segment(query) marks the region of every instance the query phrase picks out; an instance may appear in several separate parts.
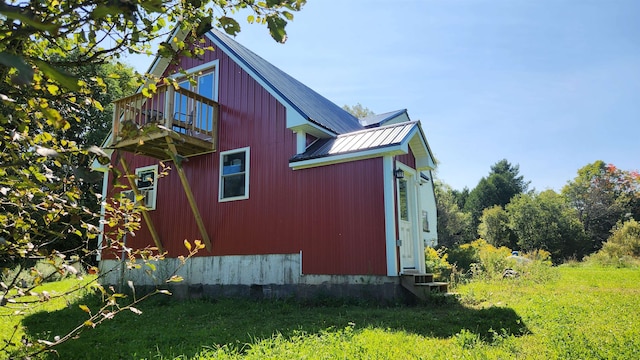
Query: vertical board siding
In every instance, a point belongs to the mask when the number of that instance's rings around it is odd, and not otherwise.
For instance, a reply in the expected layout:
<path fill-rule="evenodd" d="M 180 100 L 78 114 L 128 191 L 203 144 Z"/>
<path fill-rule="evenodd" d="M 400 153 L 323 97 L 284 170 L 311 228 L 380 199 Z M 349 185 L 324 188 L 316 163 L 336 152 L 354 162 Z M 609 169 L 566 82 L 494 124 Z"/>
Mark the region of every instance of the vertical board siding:
<path fill-rule="evenodd" d="M 289 168 L 288 159 L 296 153 L 296 134 L 286 128 L 286 109 L 258 83 L 228 57 L 222 50 L 205 53 L 203 60 L 183 58 L 177 65 L 171 65 L 165 75 L 172 74 L 180 68 L 187 69 L 215 59 L 219 60 L 219 94 L 220 112 L 218 134 L 219 151 L 250 147 L 250 177 L 249 200 L 218 202 L 219 170 L 219 152 L 190 158 L 182 163 L 212 243 L 212 252 L 203 250 L 196 256 L 262 254 L 282 254 L 304 252 L 303 272 L 307 274 L 359 274 L 386 275 L 386 265 L 382 158 L 371 159 L 295 171 Z M 157 206 L 150 214 L 164 247 L 171 257 L 187 254 L 182 241 L 201 238 L 176 170 L 171 169 L 169 175 L 158 181 Z M 130 247 L 141 247 L 154 244 L 144 224 L 143 229 L 127 242 Z M 138 167 L 155 163 L 153 159 L 125 154 L 132 172 Z M 173 168 L 174 164 L 168 161 L 167 166 Z"/>
<path fill-rule="evenodd" d="M 409 153 L 407 154 L 402 155 L 398 155 L 394 158 L 398 161 L 414 169 L 416 168 L 416 162 L 415 157 L 413 153 L 409 147 Z"/>

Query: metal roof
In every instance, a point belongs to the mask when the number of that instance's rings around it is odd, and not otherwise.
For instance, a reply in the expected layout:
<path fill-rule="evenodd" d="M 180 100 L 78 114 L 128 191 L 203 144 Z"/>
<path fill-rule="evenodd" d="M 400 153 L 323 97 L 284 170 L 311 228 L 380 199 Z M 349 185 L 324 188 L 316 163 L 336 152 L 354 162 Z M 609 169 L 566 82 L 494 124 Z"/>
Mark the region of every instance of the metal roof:
<path fill-rule="evenodd" d="M 361 125 L 367 127 L 380 126 L 381 124 L 407 112 L 406 108 L 405 109 L 398 110 L 381 114 L 377 114 L 366 117 L 358 120 Z"/>
<path fill-rule="evenodd" d="M 304 153 L 296 155 L 289 160 L 293 162 L 338 155 L 393 146 L 401 144 L 417 125 L 417 121 L 412 121 L 380 127 L 339 135 L 335 138 L 325 139 L 319 139 L 308 148 Z"/>
<path fill-rule="evenodd" d="M 212 29 L 209 33 L 225 50 L 233 55 L 252 71 L 285 101 L 311 122 L 337 134 L 341 134 L 364 129 L 357 118 L 316 92 L 292 77 L 229 37 L 217 29 Z"/>

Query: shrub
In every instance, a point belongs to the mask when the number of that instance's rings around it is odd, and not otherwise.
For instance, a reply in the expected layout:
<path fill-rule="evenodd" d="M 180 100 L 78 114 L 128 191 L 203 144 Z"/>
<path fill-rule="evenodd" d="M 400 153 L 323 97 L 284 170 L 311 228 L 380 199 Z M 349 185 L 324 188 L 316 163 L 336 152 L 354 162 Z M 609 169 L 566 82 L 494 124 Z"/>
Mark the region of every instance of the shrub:
<path fill-rule="evenodd" d="M 511 256 L 512 250 L 506 247 L 496 247 L 488 243 L 484 239 L 479 239 L 467 244 L 465 244 L 453 249 L 448 250 L 450 262 L 453 263 L 451 274 L 451 282 L 460 283 L 470 279 L 483 279 L 487 280 L 496 279 L 502 279 L 505 269 L 511 269 L 516 271 L 521 277 L 533 280 L 536 282 L 544 281 L 552 278 L 554 273 L 551 269 L 551 255 L 548 251 L 542 250 L 534 250 L 521 256 L 515 257 Z"/>
<path fill-rule="evenodd" d="M 504 270 L 508 268 L 513 268 L 516 263 L 513 259 L 509 258 L 512 252 L 509 248 L 502 246 L 497 248 L 482 239 L 479 239 L 471 243 L 472 246 L 477 246 L 479 250 L 480 263 L 485 273 L 488 277 L 500 276 L 501 277 Z"/>
<path fill-rule="evenodd" d="M 480 263 L 479 253 L 478 249 L 467 244 L 462 245 L 447 250 L 448 258 L 449 263 L 453 264 L 461 271 L 465 272 L 470 270 L 473 264 Z"/>
<path fill-rule="evenodd" d="M 586 262 L 593 263 L 603 266 L 626 267 L 635 267 L 640 266 L 640 224 L 632 218 L 624 223 L 618 222 L 612 230 L 612 234 L 603 245 L 602 249 L 586 258 Z"/>
<path fill-rule="evenodd" d="M 446 279 L 451 275 L 452 265 L 447 261 L 448 255 L 446 252 L 446 248 L 441 248 L 437 250 L 431 247 L 427 247 L 425 250 L 425 259 L 426 271 L 434 274 L 435 277 L 439 279 Z"/>
<path fill-rule="evenodd" d="M 640 223 L 639 223 L 633 219 L 631 219 L 623 223 L 618 222 L 612 230 L 612 234 L 603 246 L 602 251 L 613 257 L 624 257 L 622 256 L 640 257 Z"/>

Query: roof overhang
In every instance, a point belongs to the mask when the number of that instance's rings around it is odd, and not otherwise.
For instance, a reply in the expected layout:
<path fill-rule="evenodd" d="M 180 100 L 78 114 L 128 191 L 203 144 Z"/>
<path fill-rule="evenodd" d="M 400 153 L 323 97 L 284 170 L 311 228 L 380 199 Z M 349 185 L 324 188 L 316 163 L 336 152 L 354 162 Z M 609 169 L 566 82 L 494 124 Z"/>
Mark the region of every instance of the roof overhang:
<path fill-rule="evenodd" d="M 303 169 L 322 166 L 367 159 L 381 157 L 388 155 L 401 155 L 407 153 L 407 151 L 403 149 L 403 145 L 395 145 L 381 148 L 357 151 L 352 152 L 305 160 L 290 162 L 289 167 L 295 170 Z"/>
<path fill-rule="evenodd" d="M 435 164 L 434 160 L 419 122 L 415 122 L 411 129 L 403 139 L 399 142 L 379 147 L 343 152 L 332 154 L 330 152 L 325 155 L 308 159 L 296 160 L 295 159 L 290 160 L 289 167 L 295 170 L 329 165 L 366 159 L 388 156 L 392 156 L 408 154 L 410 149 L 416 160 L 416 170 L 420 171 L 427 170 L 431 170 L 435 168 Z M 350 134 L 344 134 L 345 137 Z"/>

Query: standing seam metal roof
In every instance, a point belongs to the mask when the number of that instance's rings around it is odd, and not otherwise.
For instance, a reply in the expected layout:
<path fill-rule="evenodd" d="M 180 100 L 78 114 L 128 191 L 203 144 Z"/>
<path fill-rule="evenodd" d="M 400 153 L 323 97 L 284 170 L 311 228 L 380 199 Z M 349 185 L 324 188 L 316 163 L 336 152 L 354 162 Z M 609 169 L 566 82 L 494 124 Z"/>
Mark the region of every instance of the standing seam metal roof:
<path fill-rule="evenodd" d="M 388 147 L 401 144 L 413 129 L 418 126 L 416 121 L 401 123 L 340 135 L 335 138 L 325 139 L 320 139 L 310 146 L 304 153 L 296 155 L 290 159 L 290 162 L 300 161 L 355 152 Z"/>
<path fill-rule="evenodd" d="M 340 107 L 292 77 L 218 30 L 213 28 L 209 33 L 212 37 L 219 41 L 226 51 L 230 52 L 248 67 L 296 110 L 311 122 L 337 134 L 342 134 L 364 129 L 358 119 Z"/>
<path fill-rule="evenodd" d="M 383 125 L 387 121 L 392 119 L 408 111 L 406 109 L 402 109 L 398 110 L 381 114 L 375 114 L 358 120 L 364 126 L 368 128 Z"/>

